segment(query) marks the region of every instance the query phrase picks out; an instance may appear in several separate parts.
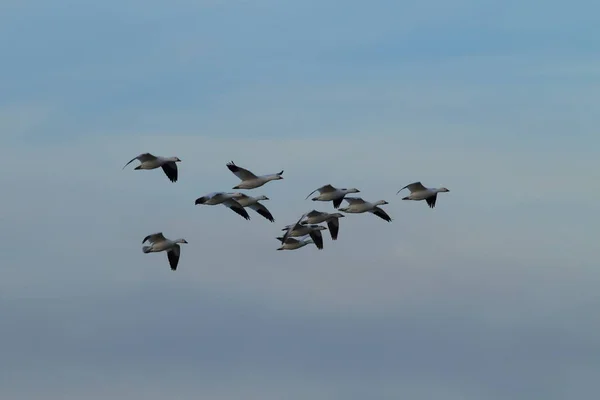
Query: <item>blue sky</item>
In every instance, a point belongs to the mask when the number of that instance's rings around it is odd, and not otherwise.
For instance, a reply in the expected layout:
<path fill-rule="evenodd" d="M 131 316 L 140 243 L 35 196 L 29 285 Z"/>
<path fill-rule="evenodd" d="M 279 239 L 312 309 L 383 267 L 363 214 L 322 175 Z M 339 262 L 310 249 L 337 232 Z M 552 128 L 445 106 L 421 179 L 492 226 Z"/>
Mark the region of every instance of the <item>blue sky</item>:
<path fill-rule="evenodd" d="M 472 400 L 589 398 L 596 394 L 600 360 L 597 242 L 600 189 L 599 136 L 600 102 L 599 6 L 595 2 L 471 1 L 303 1 L 159 1 L 51 2 L 22 0 L 0 4 L 0 50 L 3 54 L 0 81 L 1 208 L 0 281 L 0 397 L 14 399 L 197 399 L 416 399 Z M 386 199 L 391 225 L 371 215 L 351 215 L 343 219 L 338 242 L 326 238 L 323 252 L 311 246 L 295 252 L 275 252 L 281 227 L 314 207 L 330 212 L 332 206 L 303 200 L 309 192 L 326 183 L 359 189 L 366 200 Z M 230 190 L 238 181 L 224 166 L 230 159 L 261 174 L 285 170 L 283 179 L 250 192 L 270 197 L 265 204 L 277 219 L 274 225 L 254 214 L 248 223 L 223 207 L 197 207 L 192 202 L 204 193 Z M 129 159 L 144 151 L 181 158 L 179 183 L 170 184 L 160 171 L 120 170 Z M 177 273 L 169 271 L 165 254 L 141 254 L 141 238 L 155 231 L 186 239 Z M 449 188 L 433 210 L 418 202 L 402 202 L 395 191 L 415 180 Z"/>

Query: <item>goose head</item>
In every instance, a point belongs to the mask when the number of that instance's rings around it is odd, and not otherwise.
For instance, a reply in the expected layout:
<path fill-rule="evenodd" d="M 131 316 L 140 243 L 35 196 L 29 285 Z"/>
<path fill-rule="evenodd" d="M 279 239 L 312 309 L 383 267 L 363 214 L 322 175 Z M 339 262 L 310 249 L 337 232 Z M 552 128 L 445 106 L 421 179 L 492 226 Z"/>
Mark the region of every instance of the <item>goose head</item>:
<path fill-rule="evenodd" d="M 449 189 L 448 189 L 444 187 L 440 188 L 439 187 L 439 192 L 449 192 Z"/>
<path fill-rule="evenodd" d="M 342 191 L 349 194 L 350 193 L 360 193 L 360 190 L 356 188 L 344 188 L 340 190 Z"/>
<path fill-rule="evenodd" d="M 185 239 L 181 238 L 182 239 L 177 239 L 175 242 L 175 243 L 188 244 L 188 243 Z"/>
<path fill-rule="evenodd" d="M 327 228 L 323 226 L 319 225 L 307 225 L 313 230 L 326 230 Z"/>
<path fill-rule="evenodd" d="M 386 201 L 384 200 L 380 200 L 374 203 L 374 204 L 378 206 L 379 205 L 383 205 L 390 204 Z"/>
<path fill-rule="evenodd" d="M 260 201 L 261 200 L 270 200 L 267 196 L 263 195 L 259 195 L 261 196 L 257 196 L 256 199 Z"/>

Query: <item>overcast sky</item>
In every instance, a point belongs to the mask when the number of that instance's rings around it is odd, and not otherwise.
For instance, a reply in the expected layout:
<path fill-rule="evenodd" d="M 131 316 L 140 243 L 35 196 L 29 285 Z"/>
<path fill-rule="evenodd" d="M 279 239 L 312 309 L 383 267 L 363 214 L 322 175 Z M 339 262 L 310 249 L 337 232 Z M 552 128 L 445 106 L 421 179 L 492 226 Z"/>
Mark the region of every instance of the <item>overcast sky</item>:
<path fill-rule="evenodd" d="M 360 400 L 364 399 L 459 400 L 586 399 L 597 395 L 600 372 L 598 226 L 600 222 L 600 57 L 597 1 L 401 1 L 278 1 L 126 0 L 88 1 L 4 0 L 0 5 L 0 187 L 0 372 L 0 398 L 14 400 L 129 399 Z M 275 251 L 282 228 L 310 209 L 333 211 L 331 204 L 303 200 L 309 192 L 325 184 L 359 188 L 365 201 L 387 200 L 392 224 L 369 214 L 342 218 L 338 242 L 325 233 L 325 250 L 310 246 L 294 251 Z M 230 160 L 261 175 L 284 170 L 284 178 L 247 193 L 271 198 L 264 202 L 277 220 L 273 224 L 250 210 L 251 222 L 220 206 L 194 206 L 194 199 L 211 191 L 228 191 L 240 181 L 224 166 Z M 126 161 L 143 152 L 181 157 L 179 182 L 171 184 L 161 171 L 121 170 Z M 186 238 L 177 272 L 170 271 L 165 253 L 142 254 L 142 238 L 159 230 L 170 238 Z M 447 187 L 432 211 L 424 202 L 401 201 L 400 187 L 418 180 L 431 187 Z"/>

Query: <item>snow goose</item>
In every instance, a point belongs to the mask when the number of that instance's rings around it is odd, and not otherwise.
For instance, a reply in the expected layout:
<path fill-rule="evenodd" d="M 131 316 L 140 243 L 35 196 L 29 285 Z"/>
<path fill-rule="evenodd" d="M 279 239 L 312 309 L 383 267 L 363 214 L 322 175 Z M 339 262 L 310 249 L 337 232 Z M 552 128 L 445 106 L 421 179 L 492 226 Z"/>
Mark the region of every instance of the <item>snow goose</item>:
<path fill-rule="evenodd" d="M 142 244 L 148 241 L 150 245 L 142 247 L 143 253 L 159 252 L 166 251 L 171 270 L 175 271 L 177 268 L 180 256 L 180 248 L 179 243 L 185 244 L 189 243 L 184 239 L 170 240 L 164 237 L 163 232 L 158 232 L 147 236 L 143 239 Z"/>
<path fill-rule="evenodd" d="M 285 233 L 281 239 L 281 242 L 284 243 L 289 236 L 292 231 L 292 230 L 286 228 L 292 225 L 289 225 L 283 230 L 287 229 Z M 307 214 L 308 213 L 304 213 L 293 226 L 299 226 L 301 225 L 301 221 L 304 219 Z"/>
<path fill-rule="evenodd" d="M 348 213 L 360 213 L 369 212 L 383 219 L 388 222 L 391 222 L 391 217 L 382 209 L 377 206 L 381 205 L 390 204 L 384 200 L 380 200 L 376 202 L 372 203 L 364 201 L 362 198 L 354 197 L 348 197 L 344 199 L 350 204 L 347 207 L 338 209 L 341 211 Z"/>
<path fill-rule="evenodd" d="M 132 162 L 136 160 L 140 161 L 140 165 L 139 165 L 133 169 L 138 170 L 150 170 L 155 169 L 161 167 L 164 172 L 171 182 L 176 182 L 178 178 L 178 171 L 176 163 L 182 161 L 177 157 L 165 157 L 155 156 L 149 153 L 143 153 L 134 158 L 127 163 L 123 168 L 123 169 Z"/>
<path fill-rule="evenodd" d="M 285 232 L 284 236 L 278 238 L 283 244 L 290 237 L 299 237 L 309 235 L 315 244 L 318 249 L 323 249 L 323 239 L 320 230 L 325 230 L 328 228 L 318 225 L 314 224 L 310 225 L 304 225 L 299 222 L 293 225 L 288 225 L 281 230 Z"/>
<path fill-rule="evenodd" d="M 238 201 L 233 198 L 234 193 L 216 192 L 212 192 L 195 200 L 195 205 L 215 205 L 222 204 L 229 208 L 247 220 L 250 220 L 250 217 L 246 210 L 242 207 Z"/>
<path fill-rule="evenodd" d="M 346 217 L 340 213 L 332 213 L 322 212 L 315 210 L 313 210 L 306 214 L 306 219 L 302 223 L 303 225 L 310 224 L 318 224 L 326 221 L 332 240 L 337 240 L 339 229 L 339 218 Z"/>
<path fill-rule="evenodd" d="M 315 190 L 308 195 L 305 200 L 309 198 L 315 192 L 319 191 L 320 195 L 313 198 L 312 197 L 312 201 L 333 201 L 333 207 L 337 209 L 340 206 L 345 195 L 351 193 L 358 193 L 361 191 L 353 187 L 349 189 L 345 188 L 334 188 L 331 184 L 327 184 Z"/>
<path fill-rule="evenodd" d="M 294 250 L 298 249 L 307 245 L 307 244 L 314 243 L 312 239 L 306 239 L 300 240 L 290 237 L 285 240 L 285 243 L 280 247 L 276 249 L 278 250 Z M 280 240 L 280 237 L 276 239 Z"/>
<path fill-rule="evenodd" d="M 232 161 L 226 164 L 226 165 L 230 171 L 236 175 L 242 181 L 237 185 L 232 188 L 235 189 L 252 189 L 257 188 L 265 184 L 270 181 L 283 179 L 282 175 L 284 171 L 274 174 L 270 174 L 266 175 L 258 176 L 246 169 L 242 168 L 238 166 Z"/>
<path fill-rule="evenodd" d="M 233 194 L 233 198 L 243 207 L 249 207 L 268 220 L 272 222 L 275 221 L 272 215 L 269 211 L 263 204 L 259 203 L 259 201 L 264 200 L 269 200 L 269 198 L 263 195 L 256 197 L 252 197 L 239 192 Z"/>
<path fill-rule="evenodd" d="M 447 192 L 450 190 L 444 187 L 438 188 L 427 188 L 423 186 L 421 182 L 414 182 L 404 187 L 397 192 L 398 195 L 402 190 L 407 188 L 410 192 L 409 196 L 402 198 L 402 200 L 414 200 L 416 201 L 425 200 L 430 208 L 434 208 L 436 203 L 437 195 L 438 193 Z"/>

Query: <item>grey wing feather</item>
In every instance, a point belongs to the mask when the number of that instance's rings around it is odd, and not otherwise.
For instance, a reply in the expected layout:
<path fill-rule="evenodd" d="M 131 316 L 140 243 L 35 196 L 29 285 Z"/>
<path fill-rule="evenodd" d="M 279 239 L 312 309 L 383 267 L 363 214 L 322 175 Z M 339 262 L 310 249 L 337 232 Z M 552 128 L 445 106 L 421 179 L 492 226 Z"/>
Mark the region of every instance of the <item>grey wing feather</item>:
<path fill-rule="evenodd" d="M 123 169 L 132 162 L 136 160 L 138 160 L 141 162 L 143 162 L 151 160 L 156 159 L 156 157 L 149 153 L 144 153 L 135 157 L 128 162 L 123 168 Z"/>
<path fill-rule="evenodd" d="M 408 188 L 411 193 L 417 191 L 419 191 L 426 190 L 426 189 L 422 184 L 420 181 L 418 182 L 414 182 L 410 184 L 407 185 L 398 191 L 397 194 L 401 191 L 407 188 Z"/>
<path fill-rule="evenodd" d="M 166 239 L 161 231 L 156 233 L 154 233 L 147 236 L 143 239 L 142 243 L 145 243 L 148 239 L 151 243 L 154 242 L 161 241 Z"/>

